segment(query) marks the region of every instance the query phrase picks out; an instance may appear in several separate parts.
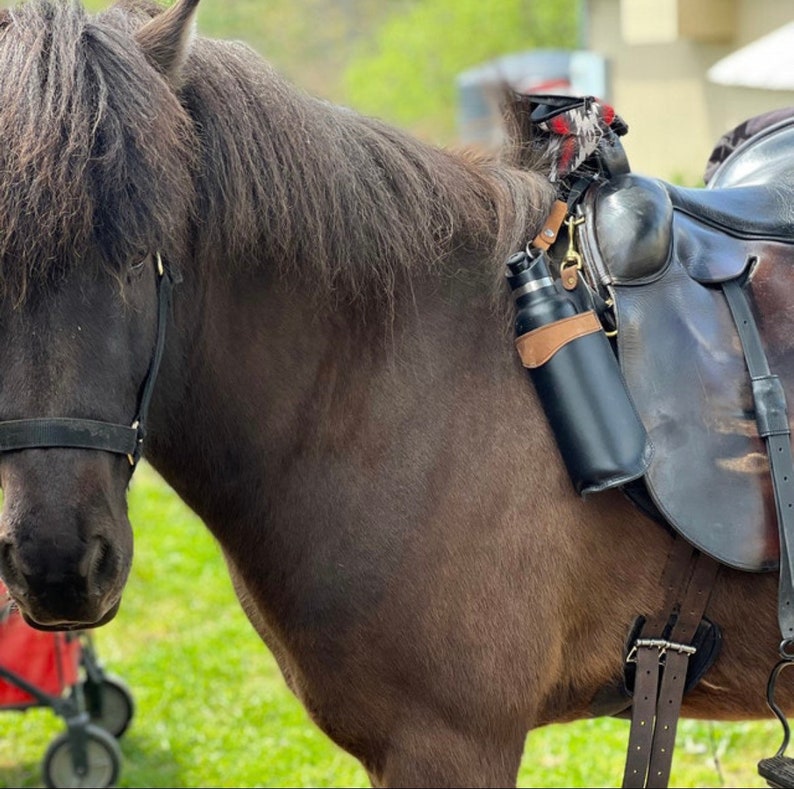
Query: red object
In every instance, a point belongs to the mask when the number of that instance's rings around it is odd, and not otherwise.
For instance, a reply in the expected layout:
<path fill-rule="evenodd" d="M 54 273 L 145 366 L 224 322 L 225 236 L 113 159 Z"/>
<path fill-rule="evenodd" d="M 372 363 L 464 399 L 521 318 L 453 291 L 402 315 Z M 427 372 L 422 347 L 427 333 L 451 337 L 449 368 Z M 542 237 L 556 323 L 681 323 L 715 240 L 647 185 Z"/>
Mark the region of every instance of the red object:
<path fill-rule="evenodd" d="M 5 603 L 7 591 L 0 581 L 0 667 L 13 672 L 42 692 L 58 697 L 68 688 L 77 683 L 81 644 L 77 637 L 61 632 L 42 632 L 28 626 L 19 613 L 10 603 Z M 0 676 L 0 707 L 18 707 L 39 704 L 38 700 L 11 682 Z"/>

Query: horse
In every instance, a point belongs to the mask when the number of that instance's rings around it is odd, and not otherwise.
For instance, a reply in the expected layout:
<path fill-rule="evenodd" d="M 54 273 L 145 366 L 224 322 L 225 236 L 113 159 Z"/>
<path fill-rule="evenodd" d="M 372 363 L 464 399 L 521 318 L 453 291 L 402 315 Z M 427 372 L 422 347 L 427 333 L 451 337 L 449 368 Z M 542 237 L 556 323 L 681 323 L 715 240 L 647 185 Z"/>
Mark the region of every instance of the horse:
<path fill-rule="evenodd" d="M 555 198 L 543 168 L 530 166 L 520 144 L 498 157 L 437 148 L 379 121 L 301 93 L 244 45 L 201 37 L 194 32 L 198 0 L 179 0 L 166 10 L 148 0 L 124 0 L 94 16 L 73 1 L 33 0 L 0 13 L 0 330 L 0 416 L 5 426 L 0 472 L 4 501 L 0 525 L 0 573 L 22 615 L 34 628 L 67 630 L 102 626 L 118 612 L 134 542 L 124 497 L 141 453 L 215 535 L 245 615 L 276 658 L 287 684 L 329 739 L 361 761 L 374 786 L 514 786 L 527 731 L 589 716 L 597 693 L 623 677 L 624 645 L 637 615 L 658 612 L 665 598 L 660 580 L 674 537 L 615 489 L 581 498 L 572 487 L 539 400 L 512 348 L 512 307 L 504 280 L 504 261 L 539 232 Z M 708 612 L 724 631 L 721 657 L 683 701 L 684 716 L 734 721 L 768 716 L 762 688 L 778 656 L 774 574 L 723 569 L 714 586 Z M 794 709 L 792 693 L 782 687 L 779 704 Z"/>

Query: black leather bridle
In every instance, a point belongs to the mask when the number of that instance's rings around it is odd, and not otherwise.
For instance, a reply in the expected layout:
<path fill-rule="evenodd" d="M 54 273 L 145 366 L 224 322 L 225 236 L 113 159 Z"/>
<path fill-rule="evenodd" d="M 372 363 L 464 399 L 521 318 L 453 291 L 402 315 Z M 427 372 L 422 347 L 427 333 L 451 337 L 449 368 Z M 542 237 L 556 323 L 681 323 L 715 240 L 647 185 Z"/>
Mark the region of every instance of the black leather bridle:
<path fill-rule="evenodd" d="M 108 422 L 75 418 L 38 418 L 0 421 L 0 453 L 35 448 L 72 448 L 101 450 L 126 456 L 134 470 L 142 454 L 147 415 L 165 345 L 167 323 L 171 309 L 173 287 L 181 281 L 181 277 L 163 262 L 161 255 L 157 252 L 155 259 L 157 270 L 158 305 L 157 336 L 153 354 L 144 382 L 136 415 L 130 426 Z"/>

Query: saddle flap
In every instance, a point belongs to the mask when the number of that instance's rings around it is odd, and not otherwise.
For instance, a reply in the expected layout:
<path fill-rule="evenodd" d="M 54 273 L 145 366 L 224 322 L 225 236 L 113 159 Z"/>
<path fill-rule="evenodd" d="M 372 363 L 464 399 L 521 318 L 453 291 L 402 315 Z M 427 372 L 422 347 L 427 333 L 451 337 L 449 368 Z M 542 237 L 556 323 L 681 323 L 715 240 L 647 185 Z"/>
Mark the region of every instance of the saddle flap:
<path fill-rule="evenodd" d="M 790 295 L 794 290 L 794 210 L 794 119 L 769 129 L 736 150 L 714 173 L 709 189 L 688 189 L 630 173 L 592 182 L 578 204 L 585 221 L 575 231 L 590 282 L 613 309 L 617 333 L 616 350 L 627 389 L 655 450 L 643 480 L 652 501 L 668 524 L 698 549 L 730 567 L 757 573 L 777 568 L 780 554 L 776 506 L 766 445 L 759 432 L 753 388 L 736 325 L 720 285 L 741 279 L 753 310 L 772 373 L 779 378 L 788 402 L 794 402 L 794 332 L 791 327 Z"/>
<path fill-rule="evenodd" d="M 775 508 L 769 477 L 769 465 L 763 440 L 758 436 L 749 377 L 731 315 L 720 289 L 703 287 L 674 261 L 661 278 L 650 284 L 617 288 L 618 352 L 627 385 L 656 451 L 645 480 L 653 501 L 670 524 L 700 550 L 735 568 L 758 572 L 775 568 L 778 560 L 778 541 Z"/>

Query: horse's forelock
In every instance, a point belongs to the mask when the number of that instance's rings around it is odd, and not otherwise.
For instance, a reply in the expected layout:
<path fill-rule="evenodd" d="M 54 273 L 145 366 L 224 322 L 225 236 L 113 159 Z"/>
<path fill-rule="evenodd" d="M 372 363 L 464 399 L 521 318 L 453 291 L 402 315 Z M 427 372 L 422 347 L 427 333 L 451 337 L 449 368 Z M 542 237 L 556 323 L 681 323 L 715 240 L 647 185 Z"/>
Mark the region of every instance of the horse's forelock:
<path fill-rule="evenodd" d="M 34 0 L 10 12 L 10 23 L 0 38 L 0 284 L 5 291 L 22 292 L 29 281 L 48 277 L 79 260 L 100 259 L 114 268 L 154 245 L 163 250 L 177 249 L 185 240 L 173 237 L 192 201 L 190 124 L 176 97 L 147 61 L 131 36 L 141 17 L 118 11 L 90 18 L 77 4 Z"/>

